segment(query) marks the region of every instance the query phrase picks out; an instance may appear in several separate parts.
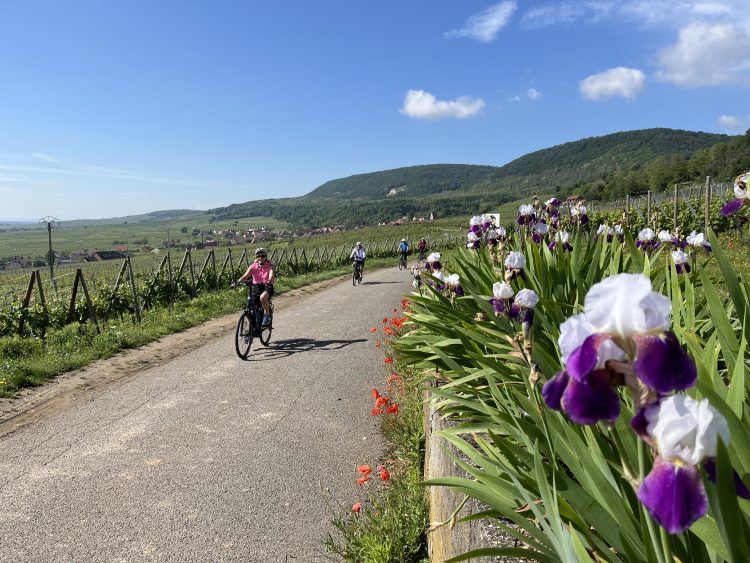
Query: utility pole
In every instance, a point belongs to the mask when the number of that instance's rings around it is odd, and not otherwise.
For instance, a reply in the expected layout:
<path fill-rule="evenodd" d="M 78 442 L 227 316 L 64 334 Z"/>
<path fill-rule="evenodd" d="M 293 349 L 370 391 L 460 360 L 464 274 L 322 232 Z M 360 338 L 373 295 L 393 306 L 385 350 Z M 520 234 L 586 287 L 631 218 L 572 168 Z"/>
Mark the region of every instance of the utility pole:
<path fill-rule="evenodd" d="M 41 219 L 40 220 L 41 223 L 45 223 L 48 231 L 48 241 L 49 245 L 48 258 L 48 262 L 50 273 L 50 280 L 54 280 L 54 254 L 52 248 L 52 242 L 51 233 L 53 225 L 57 223 L 59 227 L 59 219 L 49 216 L 48 216 Z"/>

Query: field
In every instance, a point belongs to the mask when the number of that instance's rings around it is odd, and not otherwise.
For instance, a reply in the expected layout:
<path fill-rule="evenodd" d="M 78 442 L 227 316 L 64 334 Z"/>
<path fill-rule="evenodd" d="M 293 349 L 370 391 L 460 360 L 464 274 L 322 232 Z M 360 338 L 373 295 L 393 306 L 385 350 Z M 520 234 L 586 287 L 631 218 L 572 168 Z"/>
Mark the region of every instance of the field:
<path fill-rule="evenodd" d="M 265 227 L 270 229 L 287 228 L 287 223 L 264 217 L 251 217 L 234 220 L 221 220 L 213 221 L 211 215 L 202 214 L 193 216 L 158 222 L 124 222 L 116 225 L 98 221 L 87 224 L 80 221 L 73 221 L 71 226 L 64 222 L 53 228 L 52 235 L 53 250 L 67 253 L 77 251 L 109 250 L 118 245 L 126 245 L 132 250 L 137 250 L 143 244 L 148 244 L 154 247 L 162 247 L 168 238 L 179 244 L 201 242 L 201 236 L 192 236 L 192 229 L 198 229 L 204 232 L 232 228 L 258 228 Z M 38 257 L 45 256 L 48 250 L 48 233 L 45 224 L 11 228 L 6 226 L 0 230 L 0 263 L 14 256 Z M 180 231 L 186 229 L 187 233 Z"/>

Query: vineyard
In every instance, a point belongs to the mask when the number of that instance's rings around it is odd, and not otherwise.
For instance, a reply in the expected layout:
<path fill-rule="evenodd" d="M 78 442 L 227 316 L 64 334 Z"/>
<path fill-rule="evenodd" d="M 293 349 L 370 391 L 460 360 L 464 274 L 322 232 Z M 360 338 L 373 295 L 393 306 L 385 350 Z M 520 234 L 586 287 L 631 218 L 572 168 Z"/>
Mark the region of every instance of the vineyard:
<path fill-rule="evenodd" d="M 92 322 L 99 331 L 99 322 L 115 316 L 121 318 L 127 315 L 139 322 L 142 310 L 158 306 L 171 307 L 174 303 L 225 287 L 242 275 L 253 259 L 254 245 L 216 250 L 187 251 L 183 254 L 168 252 L 157 255 L 149 254 L 126 259 L 57 267 L 55 277 L 51 280 L 46 269 L 7 272 L 0 277 L 0 335 L 42 336 L 50 329 L 61 328 L 67 324 Z M 352 243 L 331 244 L 343 238 L 340 233 L 319 239 L 310 237 L 295 245 L 281 244 L 269 245 L 269 257 L 279 277 L 292 277 L 339 269 L 348 266 Z M 370 259 L 396 258 L 400 238 L 392 237 L 364 242 Z M 462 234 L 450 229 L 443 229 L 428 237 L 430 247 L 445 250 L 463 244 Z M 404 229 L 397 231 L 401 236 L 417 236 Z"/>

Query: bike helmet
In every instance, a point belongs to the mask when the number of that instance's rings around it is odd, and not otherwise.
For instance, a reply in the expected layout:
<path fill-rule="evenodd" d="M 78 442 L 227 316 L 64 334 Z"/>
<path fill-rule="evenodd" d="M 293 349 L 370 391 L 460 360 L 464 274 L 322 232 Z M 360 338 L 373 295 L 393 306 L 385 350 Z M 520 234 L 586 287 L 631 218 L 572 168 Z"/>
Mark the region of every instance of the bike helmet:
<path fill-rule="evenodd" d="M 406 242 L 406 240 L 407 239 L 403 238 L 402 237 L 401 242 Z"/>
<path fill-rule="evenodd" d="M 356 242 L 356 246 L 362 246 L 362 242 L 361 241 L 357 241 L 359 242 Z"/>
<path fill-rule="evenodd" d="M 266 248 L 260 247 L 255 250 L 255 255 L 256 257 L 263 256 L 267 256 L 268 253 Z"/>

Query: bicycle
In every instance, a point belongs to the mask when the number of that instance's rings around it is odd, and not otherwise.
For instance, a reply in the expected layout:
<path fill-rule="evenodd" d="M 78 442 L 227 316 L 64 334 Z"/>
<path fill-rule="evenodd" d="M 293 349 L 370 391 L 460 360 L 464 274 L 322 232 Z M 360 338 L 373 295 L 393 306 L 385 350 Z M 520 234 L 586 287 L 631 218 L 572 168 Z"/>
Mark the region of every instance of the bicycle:
<path fill-rule="evenodd" d="M 362 262 L 354 260 L 353 265 L 352 283 L 355 287 L 358 283 L 361 284 L 362 280 Z"/>
<path fill-rule="evenodd" d="M 235 346 L 238 356 L 242 359 L 246 359 L 249 354 L 254 337 L 258 338 L 263 346 L 268 346 L 270 341 L 273 328 L 273 303 L 269 301 L 269 312 L 270 322 L 266 325 L 262 325 L 263 314 L 264 314 L 262 305 L 260 301 L 260 293 L 253 293 L 253 283 L 247 283 L 248 289 L 248 296 L 246 302 L 245 307 L 238 320 L 235 336 Z"/>
<path fill-rule="evenodd" d="M 426 249 L 424 250 L 419 250 L 418 258 L 418 262 L 420 263 L 425 261 L 426 259 L 427 252 Z"/>
<path fill-rule="evenodd" d="M 406 252 L 402 252 L 400 253 L 399 264 L 399 270 L 406 269 L 407 267 L 407 256 Z"/>

